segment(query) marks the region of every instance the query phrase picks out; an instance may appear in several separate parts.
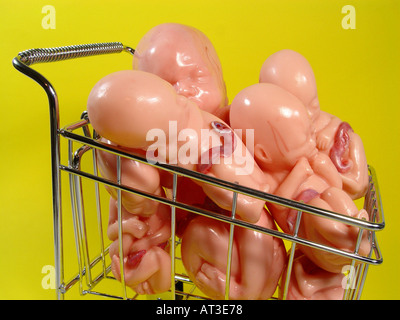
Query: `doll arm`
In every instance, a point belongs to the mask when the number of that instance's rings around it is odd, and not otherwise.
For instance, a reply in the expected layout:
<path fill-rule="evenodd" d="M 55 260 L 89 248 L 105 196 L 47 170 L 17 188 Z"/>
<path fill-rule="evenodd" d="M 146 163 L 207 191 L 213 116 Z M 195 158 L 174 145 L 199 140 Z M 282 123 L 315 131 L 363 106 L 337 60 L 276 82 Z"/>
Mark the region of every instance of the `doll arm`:
<path fill-rule="evenodd" d="M 122 230 L 126 233 L 130 233 L 134 237 L 138 239 L 142 238 L 147 233 L 149 228 L 146 223 L 139 219 L 139 216 L 130 214 L 121 206 L 122 213 L 121 217 L 122 223 Z M 114 241 L 118 239 L 118 231 L 119 227 L 118 220 L 118 213 L 116 200 L 110 196 L 109 213 L 109 219 L 107 231 L 107 235 L 110 240 Z"/>
<path fill-rule="evenodd" d="M 299 192 L 300 187 L 306 180 L 309 177 L 314 173 L 307 159 L 303 157 L 299 159 L 293 168 L 286 177 L 283 181 L 274 192 L 275 195 L 289 199 L 295 199 Z M 289 213 L 293 210 L 283 206 L 270 203 L 266 203 L 271 212 L 274 218 L 280 227 L 286 232 L 292 232 L 290 224 L 294 222 L 288 220 Z"/>
<path fill-rule="evenodd" d="M 319 153 L 311 160 L 310 164 L 314 172 L 326 185 L 326 187 L 333 187 L 342 188 L 342 180 L 340 174 L 337 170 L 335 166 L 327 155 L 323 153 Z"/>
<path fill-rule="evenodd" d="M 329 152 L 329 149 L 332 145 L 337 129 L 341 122 L 339 118 L 321 110 L 319 117 L 316 123 L 317 130 L 316 137 L 317 147 L 320 151 L 325 152 Z M 322 129 L 317 127 L 322 126 Z"/>
<path fill-rule="evenodd" d="M 276 195 L 290 199 L 293 199 L 298 192 L 300 185 L 310 176 L 314 173 L 307 159 L 303 157 L 298 160 L 293 168 L 283 181 L 278 187 L 275 192 Z"/>

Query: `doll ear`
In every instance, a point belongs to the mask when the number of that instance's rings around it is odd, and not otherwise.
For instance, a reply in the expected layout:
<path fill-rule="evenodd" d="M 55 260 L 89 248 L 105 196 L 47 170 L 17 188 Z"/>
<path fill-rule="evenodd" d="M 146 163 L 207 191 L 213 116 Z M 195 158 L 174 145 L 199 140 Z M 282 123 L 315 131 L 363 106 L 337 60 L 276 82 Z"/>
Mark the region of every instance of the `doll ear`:
<path fill-rule="evenodd" d="M 254 147 L 254 157 L 257 163 L 261 166 L 267 165 L 272 163 L 272 160 L 268 152 L 266 151 L 265 146 L 264 146 L 261 144 L 256 144 Z"/>

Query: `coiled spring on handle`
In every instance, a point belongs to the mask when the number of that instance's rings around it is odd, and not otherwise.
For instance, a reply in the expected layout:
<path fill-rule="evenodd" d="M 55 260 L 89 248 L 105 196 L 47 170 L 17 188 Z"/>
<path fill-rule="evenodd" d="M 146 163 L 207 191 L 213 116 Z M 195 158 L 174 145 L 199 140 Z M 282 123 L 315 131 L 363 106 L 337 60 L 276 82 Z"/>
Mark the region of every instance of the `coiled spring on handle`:
<path fill-rule="evenodd" d="M 38 63 L 42 63 L 58 61 L 77 58 L 82 57 L 106 54 L 111 53 L 118 53 L 125 50 L 133 54 L 135 50 L 129 47 L 125 47 L 122 43 L 118 42 L 110 42 L 108 43 L 101 43 L 78 45 L 49 48 L 31 49 L 21 52 L 18 54 L 20 61 L 26 65 L 30 65 Z"/>

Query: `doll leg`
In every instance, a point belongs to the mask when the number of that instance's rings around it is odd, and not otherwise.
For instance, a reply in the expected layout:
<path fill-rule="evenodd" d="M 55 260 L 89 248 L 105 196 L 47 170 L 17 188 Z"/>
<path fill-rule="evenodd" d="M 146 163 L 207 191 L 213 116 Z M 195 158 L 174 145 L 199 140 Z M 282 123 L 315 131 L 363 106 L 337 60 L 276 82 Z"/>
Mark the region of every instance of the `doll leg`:
<path fill-rule="evenodd" d="M 282 240 L 263 233 L 245 228 L 235 227 L 235 239 L 238 247 L 240 268 L 239 284 L 231 294 L 231 299 L 269 299 L 274 293 L 285 265 L 287 253 Z M 276 230 L 275 224 L 269 213 L 265 209 L 256 225 L 271 230 Z"/>
<path fill-rule="evenodd" d="M 286 252 L 282 241 L 250 229 L 235 227 L 234 232 L 234 241 L 232 250 L 231 271 L 229 299 L 267 299 L 271 297 L 275 290 L 285 263 Z M 205 294 L 214 299 L 224 299 L 225 295 L 228 245 L 229 245 L 229 231 L 227 226 L 218 222 L 213 222 L 210 228 L 210 219 L 195 218 L 186 230 L 182 242 L 182 258 L 186 269 L 195 283 Z M 271 229 L 275 228 L 272 218 L 264 211 L 257 225 Z"/>
<path fill-rule="evenodd" d="M 304 214 L 303 217 L 301 236 L 318 243 L 350 252 L 354 251 L 358 237 L 359 229 L 349 225 L 329 219 L 310 214 Z M 362 219 L 368 219 L 368 214 L 364 209 L 359 210 L 349 196 L 343 190 L 336 188 L 329 188 L 318 197 L 310 201 L 310 205 L 345 215 Z M 301 249 L 315 264 L 324 269 L 331 272 L 340 272 L 343 266 L 350 263 L 349 259 L 341 256 L 320 250 L 302 246 Z M 370 244 L 367 236 L 367 232 L 364 232 L 358 254 L 365 255 L 370 251 Z"/>
<path fill-rule="evenodd" d="M 202 291 L 204 293 L 210 297 L 216 299 L 224 299 L 227 262 L 227 257 L 229 241 L 229 229 L 225 224 L 205 217 L 196 217 L 188 225 L 183 235 L 181 248 L 183 264 L 189 276 Z M 238 258 L 236 246 L 234 244 L 232 255 L 232 273 L 233 277 L 237 274 Z"/>
<path fill-rule="evenodd" d="M 317 232 L 318 232 L 328 241 L 335 244 L 341 248 L 348 248 L 349 250 L 353 250 L 358 233 L 358 228 L 339 222 L 316 216 L 308 215 L 308 221 L 312 222 Z M 359 210 L 351 199 L 343 190 L 332 187 L 321 193 L 320 200 L 316 200 L 316 203 L 319 207 L 355 218 L 368 220 L 369 218 L 367 212 L 363 209 Z M 309 203 L 313 205 L 314 201 L 313 200 Z"/>

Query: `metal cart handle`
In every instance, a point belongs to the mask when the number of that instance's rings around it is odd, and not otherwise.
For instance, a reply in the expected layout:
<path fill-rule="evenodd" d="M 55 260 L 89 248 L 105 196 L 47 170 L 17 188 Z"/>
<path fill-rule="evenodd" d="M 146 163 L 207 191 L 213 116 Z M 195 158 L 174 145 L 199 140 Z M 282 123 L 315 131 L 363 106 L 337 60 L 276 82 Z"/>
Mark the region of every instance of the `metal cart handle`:
<path fill-rule="evenodd" d="M 63 281 L 61 236 L 62 232 L 61 227 L 61 201 L 60 162 L 59 114 L 58 98 L 56 92 L 50 82 L 41 74 L 29 66 L 34 64 L 59 61 L 77 58 L 114 53 L 119 53 L 123 51 L 134 54 L 134 49 L 125 46 L 119 42 L 111 42 L 107 43 L 98 43 L 82 45 L 78 45 L 50 48 L 31 49 L 19 53 L 12 61 L 14 67 L 19 71 L 34 80 L 41 85 L 47 94 L 49 103 L 50 115 L 51 158 L 52 176 L 53 219 L 54 237 L 56 279 L 57 297 L 59 300 L 62 295 L 62 285 Z"/>
<path fill-rule="evenodd" d="M 133 54 L 134 53 L 134 49 L 125 46 L 120 42 L 110 42 L 106 43 L 99 43 L 79 45 L 67 46 L 51 48 L 37 48 L 24 51 L 19 53 L 17 58 L 27 66 L 38 63 L 44 63 L 58 61 L 90 56 L 107 54 L 114 53 L 119 53 L 123 51 L 127 51 Z"/>

